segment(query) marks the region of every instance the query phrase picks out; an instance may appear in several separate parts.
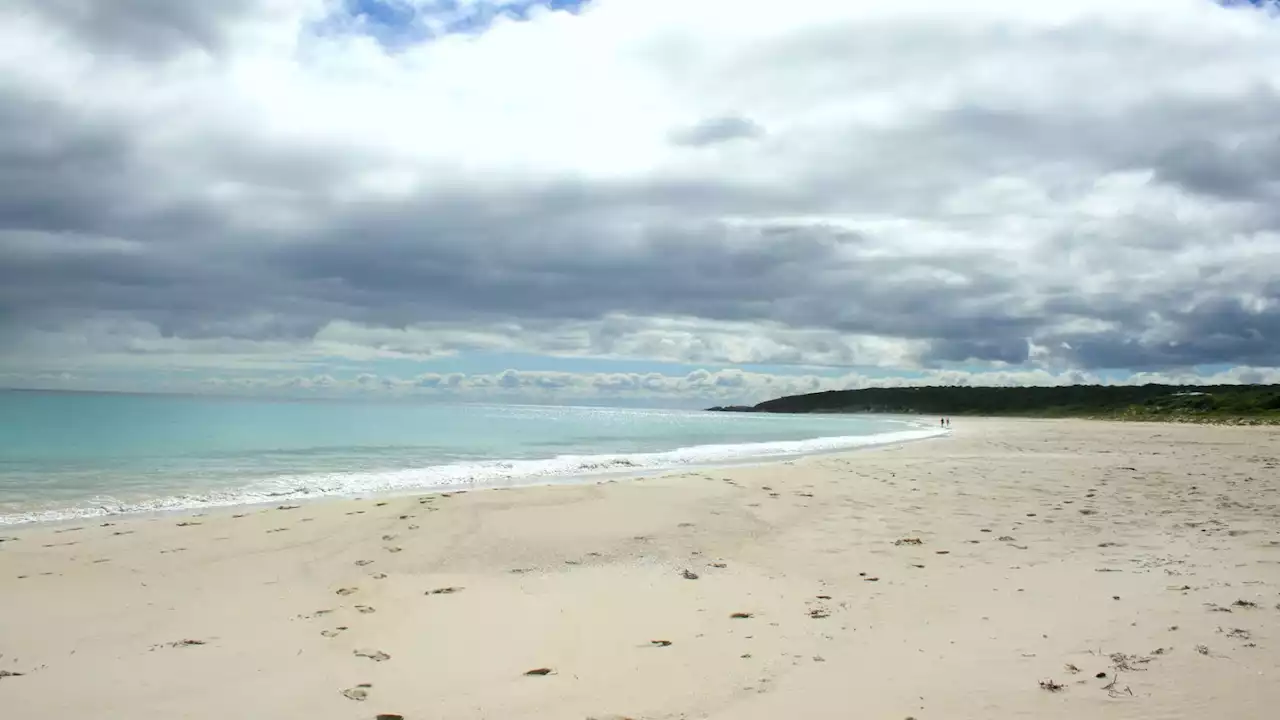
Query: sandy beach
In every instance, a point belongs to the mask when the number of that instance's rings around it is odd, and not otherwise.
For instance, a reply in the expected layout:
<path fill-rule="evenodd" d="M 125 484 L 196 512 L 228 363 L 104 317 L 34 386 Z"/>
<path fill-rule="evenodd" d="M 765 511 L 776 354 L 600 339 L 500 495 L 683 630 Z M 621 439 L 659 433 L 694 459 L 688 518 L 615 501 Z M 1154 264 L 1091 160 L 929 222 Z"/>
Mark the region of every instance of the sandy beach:
<path fill-rule="evenodd" d="M 209 512 L 200 516 L 101 519 L 69 525 L 0 527 L 0 714 L 6 718 L 292 718 L 350 720 L 396 714 L 408 718 L 917 718 L 1271 718 L 1280 704 L 1280 433 L 1275 429 L 1048 421 L 959 420 L 953 437 L 756 467 L 691 471 L 640 480 Z"/>

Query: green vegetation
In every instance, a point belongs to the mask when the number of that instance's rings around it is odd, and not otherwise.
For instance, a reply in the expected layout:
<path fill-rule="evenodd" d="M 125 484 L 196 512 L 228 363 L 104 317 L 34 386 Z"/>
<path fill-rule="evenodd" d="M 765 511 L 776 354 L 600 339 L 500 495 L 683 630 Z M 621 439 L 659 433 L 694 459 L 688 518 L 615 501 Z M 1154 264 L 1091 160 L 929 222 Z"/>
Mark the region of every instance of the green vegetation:
<path fill-rule="evenodd" d="M 724 411 L 785 413 L 877 413 L 964 416 L 1080 417 L 1113 419 L 1256 424 L 1280 424 L 1280 385 L 1173 386 L 1149 384 L 1141 386 L 1080 385 L 1053 387 L 982 387 L 954 386 L 875 388 L 826 392 L 778 398 L 750 407 L 724 407 L 711 409 Z"/>

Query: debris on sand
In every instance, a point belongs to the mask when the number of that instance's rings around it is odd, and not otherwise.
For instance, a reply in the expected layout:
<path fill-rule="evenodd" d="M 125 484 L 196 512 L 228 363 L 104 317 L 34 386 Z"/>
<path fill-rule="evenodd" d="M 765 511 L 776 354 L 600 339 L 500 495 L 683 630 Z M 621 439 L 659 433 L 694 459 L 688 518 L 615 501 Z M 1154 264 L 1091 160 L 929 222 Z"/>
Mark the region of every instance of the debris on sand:
<path fill-rule="evenodd" d="M 1064 666 L 1064 669 L 1071 674 L 1078 674 L 1081 670 L 1073 664 L 1069 663 Z"/>
<path fill-rule="evenodd" d="M 1151 662 L 1153 658 L 1144 656 L 1130 655 L 1123 653 L 1114 653 L 1109 656 L 1112 662 L 1114 669 L 1118 671 L 1143 671 L 1146 669 L 1138 666 Z"/>
<path fill-rule="evenodd" d="M 1039 686 L 1046 691 L 1055 692 L 1059 692 L 1066 687 L 1062 684 L 1058 683 L 1050 679 L 1039 681 Z"/>
<path fill-rule="evenodd" d="M 830 612 L 824 608 L 814 608 L 809 611 L 809 616 L 814 619 L 822 619 L 830 616 Z"/>
<path fill-rule="evenodd" d="M 1118 672 L 1109 684 L 1104 685 L 1102 689 L 1106 690 L 1109 696 L 1113 698 L 1120 697 L 1125 694 L 1133 697 L 1133 692 L 1129 686 L 1125 686 L 1123 690 L 1119 689 L 1118 682 L 1120 677 Z M 1105 677 L 1105 673 L 1100 673 L 1098 677 Z"/>
<path fill-rule="evenodd" d="M 182 527 L 197 526 L 202 525 L 202 523 L 193 521 L 185 521 L 177 523 L 177 527 Z"/>
<path fill-rule="evenodd" d="M 375 608 L 370 606 L 362 605 L 356 605 L 355 608 L 360 614 L 372 614 L 376 612 Z"/>
<path fill-rule="evenodd" d="M 460 592 L 465 588 L 459 587 L 445 587 L 429 591 L 424 594 L 433 595 L 446 595 Z"/>
<path fill-rule="evenodd" d="M 546 676 L 552 674 L 553 670 L 550 668 L 538 668 L 529 670 L 524 673 L 525 676 Z"/>
<path fill-rule="evenodd" d="M 998 537 L 998 541 L 1005 542 L 1015 542 L 1015 537 L 1007 535 L 1002 536 Z"/>
<path fill-rule="evenodd" d="M 1195 646 L 1196 653 L 1207 656 L 1211 653 L 1209 649 L 1206 645 L 1200 644 Z"/>
<path fill-rule="evenodd" d="M 915 537 L 910 537 L 906 538 L 902 538 L 897 540 L 892 543 L 896 546 L 909 545 L 922 545 L 923 543 L 922 539 Z"/>
<path fill-rule="evenodd" d="M 753 613 L 739 612 L 735 612 L 730 615 L 730 619 L 749 619 L 753 617 Z"/>
<path fill-rule="evenodd" d="M 372 684 L 363 683 L 354 687 L 342 691 L 341 694 L 349 699 L 362 702 L 366 700 L 368 696 L 368 689 L 372 688 Z"/>
<path fill-rule="evenodd" d="M 169 642 L 156 645 L 152 647 L 152 650 L 163 647 L 178 648 L 196 646 L 201 646 L 207 644 L 207 642 L 203 640 L 189 639 L 184 639 L 182 640 Z"/>
<path fill-rule="evenodd" d="M 0 678 L 11 677 L 21 677 L 25 674 L 21 672 L 10 671 L 4 670 L 0 670 Z"/>
<path fill-rule="evenodd" d="M 651 640 L 650 644 L 655 647 L 668 647 L 672 645 L 672 642 L 668 640 Z"/>
<path fill-rule="evenodd" d="M 1238 599 L 1232 603 L 1232 606 L 1241 608 L 1250 609 L 1256 609 L 1258 606 L 1256 602 L 1254 602 L 1242 599 Z"/>
<path fill-rule="evenodd" d="M 682 573 L 682 577 L 687 580 L 698 580 L 700 576 L 690 570 L 686 569 Z"/>
<path fill-rule="evenodd" d="M 292 510 L 299 509 L 300 505 L 282 505 L 275 508 L 278 510 Z"/>

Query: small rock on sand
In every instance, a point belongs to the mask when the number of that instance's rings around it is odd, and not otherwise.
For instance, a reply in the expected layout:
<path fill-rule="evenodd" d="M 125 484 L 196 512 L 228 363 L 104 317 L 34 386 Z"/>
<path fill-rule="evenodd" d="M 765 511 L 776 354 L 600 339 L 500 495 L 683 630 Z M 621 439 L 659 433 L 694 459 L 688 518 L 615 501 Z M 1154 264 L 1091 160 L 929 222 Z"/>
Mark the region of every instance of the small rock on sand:
<path fill-rule="evenodd" d="M 550 668 L 537 668 L 529 670 L 524 673 L 525 676 L 546 676 L 552 674 L 553 670 Z"/>

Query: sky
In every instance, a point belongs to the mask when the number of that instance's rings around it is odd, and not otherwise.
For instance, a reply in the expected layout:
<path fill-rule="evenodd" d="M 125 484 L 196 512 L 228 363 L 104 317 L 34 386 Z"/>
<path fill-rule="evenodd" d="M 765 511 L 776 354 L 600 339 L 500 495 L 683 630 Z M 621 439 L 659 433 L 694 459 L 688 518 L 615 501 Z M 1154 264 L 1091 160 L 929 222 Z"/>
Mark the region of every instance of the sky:
<path fill-rule="evenodd" d="M 0 387 L 396 397 L 695 406 L 758 401 L 795 392 L 900 384 L 1044 385 L 1083 382 L 1280 382 L 1280 15 L 1274 2 L 1190 0 L 943 0 L 747 2 L 743 0 L 8 0 L 0 6 Z"/>

